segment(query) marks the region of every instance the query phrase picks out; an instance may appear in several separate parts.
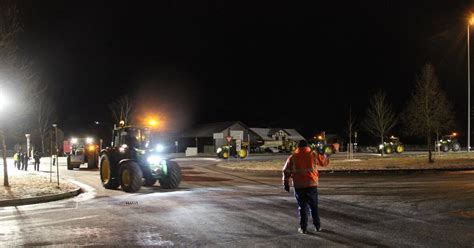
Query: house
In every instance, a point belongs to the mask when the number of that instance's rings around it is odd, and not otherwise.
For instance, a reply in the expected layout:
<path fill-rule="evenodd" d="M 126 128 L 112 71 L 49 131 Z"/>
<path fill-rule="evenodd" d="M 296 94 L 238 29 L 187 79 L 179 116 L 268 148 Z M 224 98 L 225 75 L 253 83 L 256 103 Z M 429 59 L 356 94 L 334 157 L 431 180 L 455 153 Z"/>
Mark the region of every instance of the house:
<path fill-rule="evenodd" d="M 199 153 L 214 153 L 218 147 L 224 146 L 230 143 L 235 143 L 236 140 L 241 140 L 241 142 L 249 144 L 251 148 L 260 147 L 260 146 L 264 148 L 271 147 L 279 148 L 281 149 L 296 145 L 298 141 L 305 138 L 294 129 L 272 128 L 251 128 L 239 121 L 233 121 L 231 122 L 224 122 L 210 123 L 197 126 L 184 132 L 179 136 L 178 143 L 178 149 L 181 153 L 188 147 L 197 147 Z M 230 136 L 230 141 L 226 140 Z"/>
<path fill-rule="evenodd" d="M 179 136 L 178 143 L 178 151 L 183 152 L 188 147 L 197 147 L 199 153 L 214 153 L 216 148 L 223 146 L 228 144 L 227 137 L 231 137 L 231 142 L 234 140 L 239 139 L 245 142 L 256 143 L 259 137 L 243 123 L 239 121 L 234 121 L 230 122 L 224 122 L 210 123 L 197 126 L 184 132 Z"/>
<path fill-rule="evenodd" d="M 291 148 L 296 146 L 299 141 L 305 139 L 305 138 L 294 129 L 272 128 L 251 128 L 251 130 L 257 134 L 261 138 L 260 146 L 264 148 L 270 147 L 274 147 L 282 150 L 291 151 Z"/>

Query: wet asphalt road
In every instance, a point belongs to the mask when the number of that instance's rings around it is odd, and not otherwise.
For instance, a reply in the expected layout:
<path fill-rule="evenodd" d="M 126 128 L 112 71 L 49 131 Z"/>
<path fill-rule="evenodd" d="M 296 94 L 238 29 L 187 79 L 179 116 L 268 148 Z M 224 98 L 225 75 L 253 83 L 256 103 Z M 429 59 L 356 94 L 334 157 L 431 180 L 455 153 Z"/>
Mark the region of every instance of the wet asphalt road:
<path fill-rule="evenodd" d="M 373 174 L 322 174 L 320 182 L 320 215 L 324 231 L 316 234 L 303 235 L 297 233 L 298 220 L 294 196 L 281 190 L 280 174 L 265 174 L 228 172 L 214 166 L 213 159 L 179 160 L 183 173 L 183 181 L 179 190 L 163 190 L 159 186 L 145 187 L 138 193 L 128 194 L 118 190 L 104 190 L 99 183 L 98 171 L 85 169 L 69 171 L 61 164 L 61 172 L 64 177 L 82 183 L 86 192 L 75 198 L 43 204 L 0 208 L 0 246 L 165 246 L 188 247 L 307 247 L 382 246 L 401 247 L 412 246 L 435 247 L 474 247 L 474 171 Z"/>

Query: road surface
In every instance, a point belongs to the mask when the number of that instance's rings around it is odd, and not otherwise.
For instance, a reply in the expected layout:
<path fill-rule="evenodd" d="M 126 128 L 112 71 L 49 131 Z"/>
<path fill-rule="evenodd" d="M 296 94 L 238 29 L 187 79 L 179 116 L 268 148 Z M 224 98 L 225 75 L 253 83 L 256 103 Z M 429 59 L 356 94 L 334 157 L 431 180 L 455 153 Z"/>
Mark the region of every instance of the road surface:
<path fill-rule="evenodd" d="M 474 243 L 474 171 L 446 172 L 359 174 L 321 174 L 320 187 L 320 210 L 323 232 L 306 235 L 297 233 L 298 221 L 295 198 L 281 189 L 281 174 L 227 172 L 213 165 L 215 160 L 202 158 L 195 160 L 182 159 L 178 161 L 183 171 L 183 181 L 179 190 L 163 190 L 159 186 L 143 187 L 140 192 L 131 194 L 116 190 L 104 190 L 99 183 L 98 171 L 86 169 L 67 171 L 63 162 L 59 166 L 63 177 L 81 184 L 86 192 L 75 198 L 42 204 L 0 208 L 0 245 L 5 246 L 72 246 L 76 245 L 107 246 L 246 247 L 305 247 L 328 246 L 335 247 L 379 246 L 472 247 Z"/>

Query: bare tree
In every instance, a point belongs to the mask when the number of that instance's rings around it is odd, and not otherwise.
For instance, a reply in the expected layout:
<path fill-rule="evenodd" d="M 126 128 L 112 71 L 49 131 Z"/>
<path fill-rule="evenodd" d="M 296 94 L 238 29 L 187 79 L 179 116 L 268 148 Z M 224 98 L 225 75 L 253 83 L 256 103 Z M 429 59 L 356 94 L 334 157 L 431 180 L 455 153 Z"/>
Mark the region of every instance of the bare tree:
<path fill-rule="evenodd" d="M 386 95 L 383 91 L 379 91 L 372 97 L 370 101 L 370 105 L 367 111 L 367 116 L 363 124 L 366 130 L 375 137 L 379 137 L 382 145 L 383 144 L 385 135 L 395 126 L 396 122 L 396 116 L 393 111 L 391 106 L 386 100 Z M 384 153 L 384 149 L 382 149 L 382 157 Z"/>
<path fill-rule="evenodd" d="M 22 30 L 22 26 L 19 20 L 19 11 L 15 1 L 11 0 L 2 0 L 0 3 L 0 73 L 3 77 L 7 77 L 13 69 L 14 60 L 18 48 L 16 40 L 17 36 Z M 9 186 L 8 175 L 8 169 L 6 157 L 6 149 L 4 131 L 0 129 L 0 137 L 2 145 L 2 149 L 4 170 L 4 186 Z M 6 83 L 2 83 L 0 86 L 8 87 Z M 5 82 L 5 78 L 2 80 Z"/>
<path fill-rule="evenodd" d="M 129 124 L 131 120 L 132 110 L 133 106 L 128 96 L 124 95 L 115 101 L 108 105 L 108 106 L 111 111 L 116 123 L 120 123 L 120 121 L 124 121 L 125 125 Z"/>
<path fill-rule="evenodd" d="M 409 130 L 410 134 L 426 138 L 428 153 L 429 153 L 428 160 L 431 163 L 435 161 L 432 156 L 433 144 L 433 138 L 436 133 L 450 129 L 453 124 L 452 106 L 448 101 L 444 91 L 440 88 L 437 76 L 436 76 L 434 67 L 430 64 L 425 64 L 421 70 L 421 74 L 417 75 L 415 89 L 407 106 L 403 114 L 403 120 Z"/>
<path fill-rule="evenodd" d="M 53 123 L 54 119 L 54 106 L 52 102 L 48 99 L 43 97 L 37 102 L 37 105 L 35 113 L 36 117 L 38 133 L 40 138 L 41 144 L 41 150 L 44 155 L 45 152 L 45 139 L 49 129 L 51 128 L 51 124 Z"/>

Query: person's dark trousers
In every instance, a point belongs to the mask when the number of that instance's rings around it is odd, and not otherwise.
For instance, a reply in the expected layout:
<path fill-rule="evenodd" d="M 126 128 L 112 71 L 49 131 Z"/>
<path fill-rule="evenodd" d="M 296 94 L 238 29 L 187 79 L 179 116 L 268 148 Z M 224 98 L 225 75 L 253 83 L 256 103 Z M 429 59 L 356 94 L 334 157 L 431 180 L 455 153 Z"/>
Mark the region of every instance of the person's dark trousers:
<path fill-rule="evenodd" d="M 21 170 L 25 170 L 25 164 L 23 159 L 21 162 Z M 20 162 L 19 161 L 19 163 L 20 163 Z"/>
<path fill-rule="evenodd" d="M 28 169 L 28 160 L 25 160 L 24 165 L 24 170 L 27 171 Z"/>
<path fill-rule="evenodd" d="M 313 223 L 318 229 L 320 226 L 320 220 L 318 210 L 318 192 L 317 187 L 310 187 L 312 188 L 295 189 L 295 195 L 299 208 L 298 207 L 300 218 L 300 226 L 303 230 L 307 230 L 308 214 L 308 206 L 313 219 Z"/>
<path fill-rule="evenodd" d="M 21 165 L 19 160 L 15 162 L 15 164 L 18 170 L 22 169 L 21 168 Z"/>
<path fill-rule="evenodd" d="M 40 162 L 35 162 L 34 166 L 34 170 L 37 171 L 39 171 L 39 168 Z"/>

